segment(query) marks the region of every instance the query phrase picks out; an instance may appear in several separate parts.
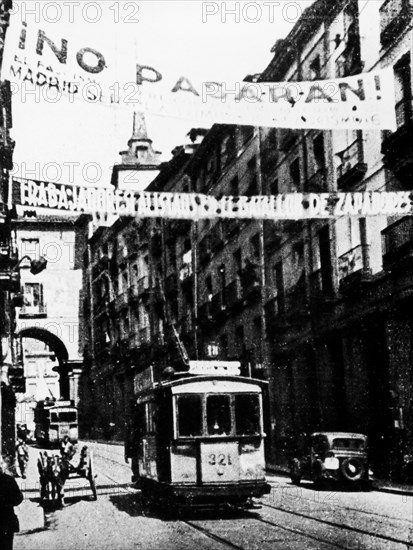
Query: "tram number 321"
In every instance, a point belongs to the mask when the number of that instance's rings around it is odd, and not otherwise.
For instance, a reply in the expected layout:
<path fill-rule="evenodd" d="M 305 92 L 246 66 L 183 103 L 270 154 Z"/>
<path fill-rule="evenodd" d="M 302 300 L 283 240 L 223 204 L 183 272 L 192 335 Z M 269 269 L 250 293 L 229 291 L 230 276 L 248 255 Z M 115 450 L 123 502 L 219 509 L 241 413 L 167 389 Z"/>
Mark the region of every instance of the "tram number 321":
<path fill-rule="evenodd" d="M 231 456 L 229 453 L 228 455 L 222 454 L 217 454 L 219 455 L 214 454 L 210 454 L 208 458 L 209 458 L 208 463 L 213 466 L 216 465 L 221 466 L 232 465 Z"/>

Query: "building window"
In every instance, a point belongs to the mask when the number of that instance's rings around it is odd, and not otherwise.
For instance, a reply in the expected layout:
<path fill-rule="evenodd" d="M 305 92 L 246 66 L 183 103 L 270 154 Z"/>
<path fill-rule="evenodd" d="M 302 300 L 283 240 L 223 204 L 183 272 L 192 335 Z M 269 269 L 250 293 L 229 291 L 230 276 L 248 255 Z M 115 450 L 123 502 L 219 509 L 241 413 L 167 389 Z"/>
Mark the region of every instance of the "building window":
<path fill-rule="evenodd" d="M 300 182 L 301 178 L 300 173 L 300 163 L 299 158 L 296 158 L 290 165 L 289 169 L 292 186 L 299 190 L 300 187 Z"/>
<path fill-rule="evenodd" d="M 321 78 L 321 66 L 320 55 L 317 55 L 311 62 L 309 68 L 310 66 L 310 75 L 309 73 L 310 80 L 317 80 Z"/>
<path fill-rule="evenodd" d="M 329 226 L 325 225 L 318 233 L 319 247 L 319 253 L 321 273 L 321 278 L 322 290 L 324 294 L 332 294 L 333 290 L 332 271 L 331 252 L 330 247 L 331 243 Z"/>
<path fill-rule="evenodd" d="M 324 138 L 323 134 L 320 134 L 314 138 L 313 143 L 313 149 L 315 165 L 315 169 L 316 171 L 325 169 L 325 151 Z"/>
<path fill-rule="evenodd" d="M 253 259 L 258 261 L 260 258 L 260 242 L 259 235 L 257 232 L 250 240 L 250 245 L 251 255 Z"/>
<path fill-rule="evenodd" d="M 395 84 L 395 102 L 397 128 L 399 128 L 412 118 L 412 110 L 411 101 L 412 97 L 411 86 L 411 75 L 410 56 L 406 55 L 394 66 Z"/>
<path fill-rule="evenodd" d="M 38 307 L 43 305 L 43 285 L 39 283 L 25 283 L 24 288 L 24 302 L 25 306 L 32 307 Z"/>

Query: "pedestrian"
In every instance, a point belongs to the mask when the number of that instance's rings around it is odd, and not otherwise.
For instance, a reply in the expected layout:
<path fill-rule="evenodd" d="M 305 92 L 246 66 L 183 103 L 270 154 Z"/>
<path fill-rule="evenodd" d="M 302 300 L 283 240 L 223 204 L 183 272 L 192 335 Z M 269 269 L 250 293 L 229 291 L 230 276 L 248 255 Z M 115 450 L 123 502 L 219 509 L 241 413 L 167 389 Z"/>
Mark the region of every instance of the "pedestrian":
<path fill-rule="evenodd" d="M 21 476 L 24 480 L 26 477 L 26 470 L 29 458 L 28 448 L 26 442 L 22 439 L 18 439 L 16 448 L 17 458 Z"/>
<path fill-rule="evenodd" d="M 72 444 L 68 435 L 65 435 L 61 443 L 60 447 L 60 451 L 62 458 L 68 461 L 70 461 L 73 457 L 75 455 L 76 451 L 73 444 Z"/>
<path fill-rule="evenodd" d="M 8 469 L 8 466 L 6 462 L 1 460 L 0 463 L 0 550 L 12 550 L 13 544 L 14 533 L 19 531 L 19 521 L 14 511 L 14 507 L 20 504 L 23 500 L 23 496 L 14 478 L 6 473 Z"/>

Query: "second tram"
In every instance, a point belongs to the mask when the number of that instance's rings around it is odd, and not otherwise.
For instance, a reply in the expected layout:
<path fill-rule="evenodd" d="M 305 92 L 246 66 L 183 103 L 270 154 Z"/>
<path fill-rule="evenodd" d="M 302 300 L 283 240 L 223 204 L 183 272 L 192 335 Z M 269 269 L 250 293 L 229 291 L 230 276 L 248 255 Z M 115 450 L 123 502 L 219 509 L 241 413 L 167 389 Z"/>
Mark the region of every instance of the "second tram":
<path fill-rule="evenodd" d="M 135 417 L 126 455 L 132 458 L 132 465 L 144 498 L 171 501 L 184 505 L 224 505 L 249 506 L 252 497 L 259 497 L 271 491 L 265 473 L 262 390 L 266 382 L 233 375 L 200 374 L 196 375 L 180 373 L 167 381 L 147 384 L 138 390 L 135 403 Z"/>
<path fill-rule="evenodd" d="M 63 401 L 46 400 L 38 402 L 34 410 L 35 430 L 35 438 L 39 444 L 50 445 L 57 445 L 67 435 L 72 442 L 77 442 L 78 438 L 78 412 L 76 407 L 74 407 L 71 401 Z"/>

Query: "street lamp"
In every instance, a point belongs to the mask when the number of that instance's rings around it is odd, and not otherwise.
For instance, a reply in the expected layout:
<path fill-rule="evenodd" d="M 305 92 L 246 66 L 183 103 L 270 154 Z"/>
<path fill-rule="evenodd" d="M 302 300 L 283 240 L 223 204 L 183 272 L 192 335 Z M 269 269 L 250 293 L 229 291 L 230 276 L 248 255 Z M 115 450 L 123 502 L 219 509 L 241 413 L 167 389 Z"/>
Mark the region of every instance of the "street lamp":
<path fill-rule="evenodd" d="M 26 255 L 19 260 L 17 264 L 14 268 L 13 270 L 17 270 L 19 267 L 22 261 L 27 260 L 25 259 L 30 260 L 30 272 L 34 275 L 36 275 L 43 271 L 47 266 L 47 259 L 42 256 L 40 256 L 38 260 L 30 258 L 30 256 Z"/>

